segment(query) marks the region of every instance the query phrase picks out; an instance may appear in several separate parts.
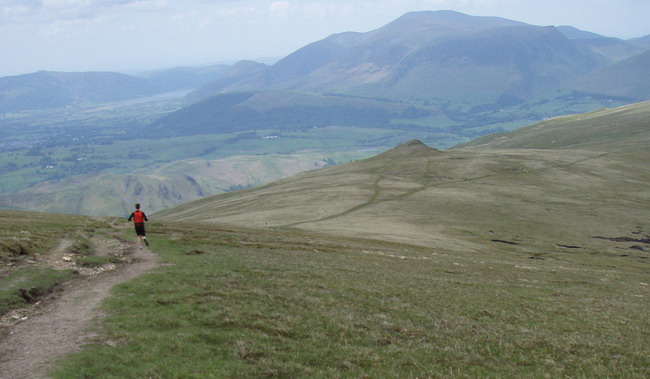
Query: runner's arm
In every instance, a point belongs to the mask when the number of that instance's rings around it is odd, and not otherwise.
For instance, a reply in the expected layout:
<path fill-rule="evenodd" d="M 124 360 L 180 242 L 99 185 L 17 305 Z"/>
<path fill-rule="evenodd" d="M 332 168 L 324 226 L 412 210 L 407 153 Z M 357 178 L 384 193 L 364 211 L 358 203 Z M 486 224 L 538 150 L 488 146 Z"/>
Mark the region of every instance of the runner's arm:
<path fill-rule="evenodd" d="M 134 213 L 132 212 L 128 219 L 128 221 L 131 221 L 133 219 L 134 215 Z"/>
<path fill-rule="evenodd" d="M 144 220 L 148 222 L 149 221 L 145 213 L 144 212 L 142 213 L 143 215 Z"/>

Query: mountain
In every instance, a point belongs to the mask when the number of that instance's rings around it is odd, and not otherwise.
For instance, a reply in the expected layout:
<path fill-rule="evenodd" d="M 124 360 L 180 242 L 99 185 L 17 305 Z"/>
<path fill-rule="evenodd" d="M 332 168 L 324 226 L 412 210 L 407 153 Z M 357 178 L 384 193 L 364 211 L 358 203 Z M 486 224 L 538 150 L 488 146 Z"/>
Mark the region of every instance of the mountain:
<path fill-rule="evenodd" d="M 261 87 L 265 85 L 267 73 L 269 66 L 265 64 L 246 60 L 238 62 L 223 72 L 218 79 L 204 84 L 187 96 L 190 101 L 195 101 L 212 95 L 216 93 L 223 92 L 233 91 L 237 92 Z"/>
<path fill-rule="evenodd" d="M 204 67 L 179 67 L 156 71 L 143 76 L 146 79 L 161 92 L 181 90 L 186 90 L 195 89 L 200 86 L 220 78 L 229 70 L 231 65 L 216 65 Z"/>
<path fill-rule="evenodd" d="M 650 48 L 650 35 L 648 35 L 643 37 L 631 39 L 630 41 L 634 43 L 639 44 L 645 47 L 646 48 Z"/>
<path fill-rule="evenodd" d="M 634 40 L 624 40 L 616 38 L 608 37 L 585 31 L 569 26 L 560 26 L 556 28 L 568 38 L 575 41 L 580 46 L 586 48 L 599 55 L 607 59 L 612 63 L 618 61 L 628 58 L 641 53 L 649 48 Z"/>
<path fill-rule="evenodd" d="M 249 75 L 231 76 L 231 80 L 220 83 L 211 83 L 209 87 L 198 90 L 202 96 L 212 93 L 247 90 L 286 90 L 312 92 L 332 92 L 370 97 L 404 98 L 409 97 L 448 98 L 450 90 L 454 99 L 470 96 L 489 88 L 484 100 L 496 100 L 505 93 L 511 92 L 527 96 L 589 71 L 601 63 L 599 56 L 578 46 L 553 27 L 538 27 L 496 17 L 476 17 L 449 11 L 409 13 L 379 29 L 366 33 L 347 33 L 337 34 L 306 46 L 269 67 L 251 67 Z"/>
<path fill-rule="evenodd" d="M 650 99 L 650 60 L 650 49 L 645 52 L 605 67 L 590 73 L 576 80 L 570 84 L 571 88 L 585 93 L 632 99 L 636 101 Z"/>
<path fill-rule="evenodd" d="M 0 77 L 0 112 L 6 112 L 29 109 L 41 109 L 63 107 L 70 105 L 76 102 L 95 102 L 116 101 L 155 94 L 160 91 L 147 80 L 122 74 L 109 72 L 93 72 L 71 73 L 42 71 L 36 73 L 6 77 Z"/>
<path fill-rule="evenodd" d="M 150 165 L 144 172 L 130 173 L 141 179 L 172 159 L 202 158 L 275 153 L 290 154 L 306 150 L 331 151 L 344 148 L 353 151 L 383 150 L 415 137 L 442 149 L 491 132 L 506 131 L 557 115 L 582 112 L 643 99 L 644 93 L 634 89 L 638 94 L 608 94 L 618 80 L 595 74 L 612 60 L 581 44 L 594 38 L 569 39 L 559 28 L 535 26 L 500 18 L 468 16 L 454 12 L 421 12 L 408 14 L 383 27 L 367 33 L 340 33 L 310 44 L 274 64 L 243 61 L 231 66 L 216 66 L 203 69 L 175 69 L 139 78 L 107 73 L 39 73 L 17 78 L 2 78 L 13 82 L 2 88 L 3 104 L 14 110 L 58 106 L 58 110 L 4 114 L 0 119 L 3 137 L 0 160 L 4 206 L 37 209 L 56 206 L 57 196 L 70 189 L 78 199 L 104 184 L 96 175 L 121 174 Z M 179 90 L 162 101 L 163 96 L 127 101 L 122 104 L 92 103 L 151 94 L 163 90 L 178 89 L 217 77 L 182 100 Z M 164 177 L 151 178 L 147 193 L 161 198 L 151 201 L 151 207 L 171 206 L 199 194 L 196 190 L 178 190 L 191 195 L 168 202 L 158 186 L 169 188 Z M 618 70 L 620 75 L 634 74 L 638 85 L 645 83 L 642 60 L 633 71 L 629 67 Z M 152 158 L 131 158 L 134 150 L 143 145 L 138 139 L 146 136 Z M 79 151 L 107 151 L 106 159 L 121 156 L 115 163 L 102 162 L 102 154 L 91 155 L 87 162 Z M 580 91 L 570 87 L 585 75 L 596 75 Z M 190 145 L 176 148 L 178 141 L 165 138 L 193 135 Z M 61 180 L 66 179 L 92 180 L 85 188 Z M 33 186 L 46 180 L 47 192 Z M 183 149 L 188 152 L 181 157 L 172 152 Z M 91 92 L 89 83 L 98 83 Z M 116 191 L 104 197 L 111 200 Z"/>
<path fill-rule="evenodd" d="M 584 74 L 599 66 L 599 59 L 592 53 L 580 48 L 553 27 L 514 26 L 492 29 L 475 34 L 421 47 L 400 62 L 396 67 L 390 83 L 386 82 L 383 86 L 372 86 L 371 88 L 383 87 L 386 93 L 397 93 L 408 97 L 409 92 L 435 98 L 443 97 L 458 101 L 476 98 L 484 102 L 495 101 L 504 95 L 511 95 L 525 99 L 544 92 L 569 80 Z"/>
<path fill-rule="evenodd" d="M 619 61 L 639 54 L 646 50 L 650 47 L 650 37 L 647 44 L 643 42 L 643 37 L 638 39 L 624 40 L 616 38 L 607 37 L 591 32 L 581 30 L 571 26 L 560 26 L 556 28 L 568 38 L 574 40 L 581 46 L 585 47 L 594 52 L 608 59 L 612 62 Z"/>
<path fill-rule="evenodd" d="M 645 226 L 648 211 L 646 178 L 650 178 L 650 128 L 648 115 L 650 102 L 629 107 L 605 111 L 598 114 L 562 118 L 524 129 L 519 134 L 495 136 L 493 140 L 531 140 L 523 146 L 532 148 L 510 148 L 506 145 L 484 143 L 447 151 L 435 150 L 415 140 L 371 158 L 339 166 L 312 171 L 256 188 L 205 198 L 159 212 L 155 217 L 168 220 L 208 223 L 226 223 L 250 226 L 293 228 L 358 237 L 378 238 L 462 251 L 474 251 L 478 254 L 486 243 L 500 244 L 524 252 L 534 248 L 551 253 L 570 249 L 597 254 L 617 253 L 617 247 L 605 248 L 596 236 L 612 237 L 627 236 Z"/>
<path fill-rule="evenodd" d="M 276 128 L 302 128 L 328 125 L 351 126 L 369 126 L 407 130 L 418 124 L 420 130 L 431 129 L 431 119 L 453 125 L 453 134 L 463 133 L 464 128 L 511 122 L 516 118 L 547 117 L 530 111 L 531 104 L 522 105 L 519 116 L 498 114 L 503 108 L 512 107 L 531 101 L 539 107 L 539 97 L 549 95 L 550 101 L 565 94 L 555 90 L 612 61 L 569 38 L 556 28 L 534 26 L 497 17 L 476 17 L 449 11 L 409 13 L 379 29 L 366 33 L 340 33 L 305 46 L 271 66 L 245 61 L 235 64 L 219 79 L 203 86 L 186 97 L 194 103 L 153 123 L 150 129 L 162 135 Z M 568 107 L 570 102 L 562 100 L 555 103 L 553 107 Z M 572 112 L 567 110 L 549 108 L 553 115 Z M 595 102 L 589 98 L 584 103 Z"/>
<path fill-rule="evenodd" d="M 566 25 L 558 26 L 557 29 L 568 38 L 573 40 L 592 39 L 607 38 L 603 36 L 595 33 L 594 33 L 578 29 L 574 27 Z"/>
<path fill-rule="evenodd" d="M 350 32 L 337 34 L 305 46 L 269 67 L 255 66 L 249 65 L 249 73 L 258 79 L 255 88 L 251 88 L 245 70 L 238 70 L 236 75 L 231 75 L 231 80 L 221 83 L 210 83 L 210 90 L 198 89 L 204 95 L 226 91 L 260 89 L 306 89 L 313 91 L 333 87 L 341 87 L 338 83 L 352 76 L 352 83 L 358 83 L 366 80 L 360 76 L 359 66 L 367 66 L 380 67 L 393 64 L 414 49 L 423 44 L 477 32 L 491 28 L 522 24 L 517 22 L 494 17 L 473 17 L 450 11 L 420 12 L 407 14 L 379 29 L 366 33 L 356 33 Z M 236 81 L 242 78 L 247 79 L 243 84 Z"/>
<path fill-rule="evenodd" d="M 301 93 L 281 91 L 268 91 L 266 92 L 245 92 L 227 93 L 206 98 L 170 114 L 149 126 L 149 130 L 159 136 L 172 135 L 187 135 L 211 133 L 221 133 L 271 129 L 275 130 L 300 129 L 329 126 L 388 127 L 393 119 L 418 116 L 424 117 L 436 114 L 436 111 L 396 101 L 354 98 L 332 95 Z"/>
<path fill-rule="evenodd" d="M 460 36 L 469 35 L 491 29 L 522 24 L 517 22 L 495 17 L 475 17 L 449 11 L 409 13 L 378 29 L 364 34 L 355 34 L 349 33 L 333 36 L 323 41 L 313 44 L 290 55 L 273 66 L 272 70 L 277 68 L 283 73 L 309 75 L 292 84 L 292 88 L 300 87 L 315 88 L 320 90 L 345 88 L 384 79 L 393 72 L 392 67 L 409 55 L 428 45 L 441 43 Z M 301 72 L 302 61 L 300 57 L 306 54 L 313 56 L 319 55 L 323 58 L 312 63 L 310 72 Z M 272 71 L 276 83 L 287 83 L 287 75 L 277 75 Z M 338 48 L 328 54 L 322 54 L 321 51 L 335 43 Z"/>
<path fill-rule="evenodd" d="M 112 102 L 125 100 L 179 90 L 192 90 L 204 84 L 215 80 L 223 76 L 230 67 L 229 65 L 217 65 L 206 67 L 193 68 L 187 67 L 181 67 L 153 72 L 142 77 L 138 77 L 112 72 L 55 72 L 43 71 L 35 73 L 6 77 L 0 77 L 0 112 L 9 112 L 22 110 L 60 108 L 68 106 L 75 103 Z"/>

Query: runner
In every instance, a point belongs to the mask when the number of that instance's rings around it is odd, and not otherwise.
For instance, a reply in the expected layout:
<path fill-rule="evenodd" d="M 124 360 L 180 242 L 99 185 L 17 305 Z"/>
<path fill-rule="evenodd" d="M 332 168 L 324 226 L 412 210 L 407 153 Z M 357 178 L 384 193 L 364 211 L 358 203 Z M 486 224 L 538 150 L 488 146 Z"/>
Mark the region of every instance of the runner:
<path fill-rule="evenodd" d="M 148 219 L 145 214 L 145 213 L 140 210 L 140 205 L 138 202 L 135 206 L 136 210 L 130 214 L 128 221 L 133 220 L 135 228 L 136 234 L 138 237 L 138 245 L 141 250 L 143 241 L 148 246 L 149 244 L 146 238 L 145 226 L 144 225 L 145 221 L 148 221 Z"/>

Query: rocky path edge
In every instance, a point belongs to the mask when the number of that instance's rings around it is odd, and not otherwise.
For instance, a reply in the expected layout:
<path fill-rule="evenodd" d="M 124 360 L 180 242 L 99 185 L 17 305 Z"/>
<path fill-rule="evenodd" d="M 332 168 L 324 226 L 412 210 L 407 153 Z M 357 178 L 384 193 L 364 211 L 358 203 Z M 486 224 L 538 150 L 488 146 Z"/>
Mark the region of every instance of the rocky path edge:
<path fill-rule="evenodd" d="M 112 271 L 108 271 L 67 284 L 58 295 L 46 300 L 30 313 L 30 317 L 24 321 L 0 331 L 0 379 L 46 378 L 52 364 L 64 355 L 78 351 L 83 344 L 89 342 L 93 335 L 91 328 L 93 324 L 101 315 L 100 303 L 109 296 L 111 288 L 119 284 L 127 282 L 150 270 L 158 265 L 158 256 L 147 249 L 131 249 L 130 263 Z"/>

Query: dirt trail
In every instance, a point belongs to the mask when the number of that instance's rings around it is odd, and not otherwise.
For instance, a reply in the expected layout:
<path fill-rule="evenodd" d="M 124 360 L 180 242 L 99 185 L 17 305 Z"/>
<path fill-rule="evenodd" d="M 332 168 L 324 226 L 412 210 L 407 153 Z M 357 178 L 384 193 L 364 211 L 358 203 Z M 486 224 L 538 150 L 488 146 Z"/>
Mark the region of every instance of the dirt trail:
<path fill-rule="evenodd" d="M 66 354 L 77 351 L 79 347 L 93 337 L 90 328 L 94 319 L 101 316 L 99 306 L 103 300 L 109 296 L 110 289 L 116 285 L 133 279 L 157 265 L 158 256 L 147 250 L 134 249 L 128 257 L 132 259 L 132 263 L 113 271 L 104 272 L 69 284 L 59 296 L 43 302 L 26 321 L 0 331 L 0 378 L 5 379 L 34 378 L 44 378 L 52 362 Z"/>

